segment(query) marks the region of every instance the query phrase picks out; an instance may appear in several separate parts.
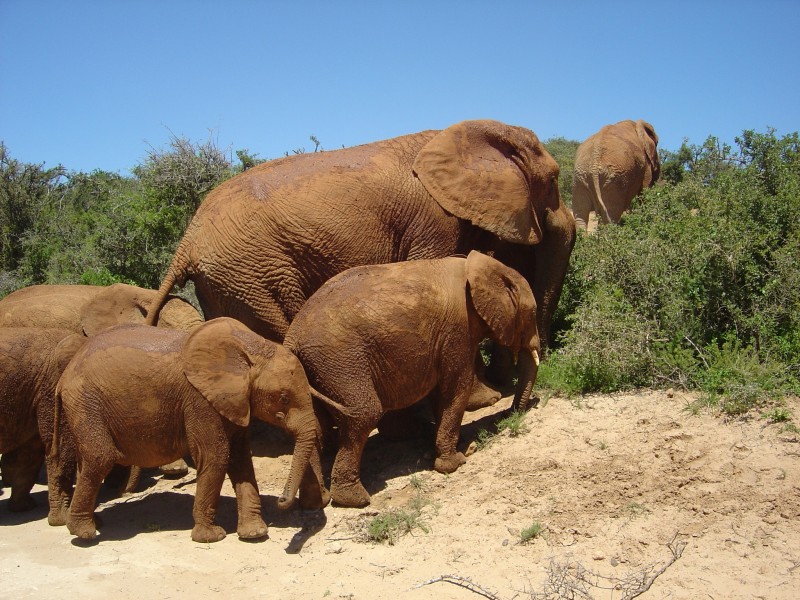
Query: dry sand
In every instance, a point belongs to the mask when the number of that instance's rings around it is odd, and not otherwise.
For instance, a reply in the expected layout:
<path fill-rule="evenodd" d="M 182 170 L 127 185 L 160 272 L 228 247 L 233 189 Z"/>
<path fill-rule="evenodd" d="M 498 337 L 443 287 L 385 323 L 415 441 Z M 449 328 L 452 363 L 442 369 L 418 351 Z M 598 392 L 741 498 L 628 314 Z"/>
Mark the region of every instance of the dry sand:
<path fill-rule="evenodd" d="M 647 391 L 641 394 L 585 397 L 579 401 L 553 398 L 524 417 L 529 432 L 517 437 L 503 435 L 474 454 L 458 472 L 445 476 L 432 471 L 431 441 L 391 442 L 373 434 L 361 470 L 374 502 L 364 510 L 327 507 L 324 511 L 278 510 L 275 502 L 288 470 L 291 447 L 285 438 L 263 426 L 254 431 L 254 460 L 271 537 L 260 543 L 242 543 L 235 534 L 235 501 L 227 483 L 218 518 L 230 535 L 217 544 L 197 544 L 190 540 L 194 471 L 181 480 L 165 480 L 153 473 L 142 492 L 120 499 L 103 498 L 98 510 L 104 524 L 95 545 L 79 546 L 64 528 L 46 524 L 46 487 L 37 484 L 34 495 L 41 506 L 29 513 L 13 514 L 7 511 L 8 489 L 0 498 L 0 588 L 3 598 L 60 598 L 72 593 L 84 600 L 173 598 L 422 599 L 513 598 L 800 599 L 800 436 L 753 414 L 751 419 L 728 421 L 711 414 L 692 415 L 685 410 L 689 396 Z M 391 545 L 364 541 L 366 523 L 390 509 L 409 511 L 409 502 L 418 496 L 426 503 L 419 518 L 427 530 L 415 529 Z M 471 414 L 462 431 L 465 444 L 491 423 L 495 408 Z M 519 533 L 537 522 L 543 531 L 525 544 Z M 800 415 L 800 400 L 786 399 L 794 415 Z"/>

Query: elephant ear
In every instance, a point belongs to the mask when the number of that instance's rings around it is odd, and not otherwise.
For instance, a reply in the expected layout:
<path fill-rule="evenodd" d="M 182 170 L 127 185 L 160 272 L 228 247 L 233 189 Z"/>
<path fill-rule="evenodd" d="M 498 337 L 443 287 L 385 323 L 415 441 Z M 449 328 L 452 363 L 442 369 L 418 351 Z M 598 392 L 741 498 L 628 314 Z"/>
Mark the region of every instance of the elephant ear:
<path fill-rule="evenodd" d="M 247 426 L 250 420 L 250 368 L 252 363 L 243 344 L 235 334 L 237 328 L 242 326 L 237 322 L 227 318 L 219 318 L 207 322 L 195 328 L 185 341 L 182 350 L 182 365 L 184 374 L 193 387 L 205 397 L 218 413 L 236 425 Z"/>
<path fill-rule="evenodd" d="M 148 296 L 148 290 L 125 284 L 117 283 L 102 290 L 89 302 L 84 305 L 80 313 L 81 326 L 85 335 L 92 336 L 109 327 L 125 323 L 144 323 L 150 298 Z"/>
<path fill-rule="evenodd" d="M 530 169 L 542 152 L 541 144 L 533 132 L 494 121 L 463 121 L 438 133 L 420 150 L 413 164 L 413 171 L 428 192 L 442 208 L 459 218 L 468 220 L 478 227 L 494 233 L 504 240 L 524 244 L 538 244 L 542 238 L 542 231 L 533 204 Z"/>
<path fill-rule="evenodd" d="M 636 130 L 643 147 L 647 164 L 647 173 L 643 183 L 644 187 L 649 187 L 657 180 L 660 174 L 660 161 L 657 148 L 658 142 L 658 137 L 653 126 L 649 123 L 641 119 L 636 121 Z"/>
<path fill-rule="evenodd" d="M 515 271 L 495 259 L 473 250 L 466 259 L 466 277 L 473 306 L 480 317 L 486 322 L 493 334 L 494 339 L 503 346 L 511 349 L 516 356 L 521 346 L 528 341 L 521 339 L 530 327 L 526 325 L 532 318 L 535 322 L 536 304 L 528 283 Z"/>

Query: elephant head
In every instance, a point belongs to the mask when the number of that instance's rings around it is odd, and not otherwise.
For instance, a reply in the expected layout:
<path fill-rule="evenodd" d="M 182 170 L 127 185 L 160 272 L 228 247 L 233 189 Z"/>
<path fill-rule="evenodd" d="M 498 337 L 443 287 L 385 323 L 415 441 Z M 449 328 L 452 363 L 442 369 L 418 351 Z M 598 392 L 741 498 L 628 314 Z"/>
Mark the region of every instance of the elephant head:
<path fill-rule="evenodd" d="M 84 335 L 91 336 L 111 326 L 124 323 L 144 323 L 149 307 L 157 295 L 157 291 L 121 283 L 116 283 L 102 290 L 81 308 L 80 319 Z M 203 319 L 195 308 L 187 301 L 173 296 L 168 299 L 161 312 L 159 326 L 179 330 L 188 330 L 202 323 Z"/>
<path fill-rule="evenodd" d="M 515 409 L 526 410 L 537 375 L 541 345 L 536 316 L 536 303 L 530 287 L 526 280 L 514 270 L 494 259 L 476 251 L 472 251 L 466 259 L 466 275 L 470 299 L 476 312 L 488 327 L 495 342 L 511 351 L 520 368 L 519 380 L 516 387 L 513 405 Z"/>
<path fill-rule="evenodd" d="M 636 121 L 636 131 L 642 144 L 647 165 L 643 183 L 643 187 L 650 187 L 659 179 L 661 166 L 657 148 L 659 139 L 652 124 L 640 119 Z"/>
<path fill-rule="evenodd" d="M 560 204 L 558 185 L 559 167 L 540 142 L 534 133 L 526 129 L 490 120 L 463 121 L 439 132 L 418 152 L 413 165 L 414 172 L 428 192 L 446 211 L 496 235 L 504 241 L 528 245 L 540 244 L 543 240 L 547 211 L 556 211 Z"/>
<path fill-rule="evenodd" d="M 247 426 L 252 416 L 287 430 L 296 440 L 289 477 L 278 503 L 281 508 L 290 507 L 309 466 L 316 480 L 316 486 L 309 487 L 304 484 L 301 500 L 306 507 L 321 507 L 328 503 L 329 496 L 323 482 L 320 456 L 322 435 L 318 420 L 314 413 L 310 390 L 304 369 L 297 358 L 282 346 L 259 336 L 237 321 L 224 317 L 209 321 L 195 329 L 185 341 L 182 351 L 183 371 L 188 380 L 224 418 L 240 426 Z M 313 496 L 318 489 L 319 497 L 305 498 L 306 491 Z"/>

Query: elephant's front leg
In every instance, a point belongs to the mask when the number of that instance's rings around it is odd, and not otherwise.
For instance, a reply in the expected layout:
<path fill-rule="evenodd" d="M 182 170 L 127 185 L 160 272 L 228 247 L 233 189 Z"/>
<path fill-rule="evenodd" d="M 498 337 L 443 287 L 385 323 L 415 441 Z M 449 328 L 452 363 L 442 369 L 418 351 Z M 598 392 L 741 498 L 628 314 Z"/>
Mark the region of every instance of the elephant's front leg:
<path fill-rule="evenodd" d="M 201 448 L 192 451 L 192 457 L 196 465 L 197 473 L 196 493 L 193 508 L 194 525 L 191 536 L 193 541 L 204 543 L 218 542 L 226 537 L 225 529 L 215 523 L 216 512 L 223 482 L 229 463 L 229 448 L 219 449 Z"/>
<path fill-rule="evenodd" d="M 37 505 L 30 493 L 35 483 L 44 461 L 44 446 L 39 437 L 37 436 L 32 438 L 19 447 L 0 456 L 0 467 L 2 471 L 4 480 L 11 488 L 11 497 L 9 501 L 9 510 L 13 512 L 20 512 L 32 509 Z"/>
<path fill-rule="evenodd" d="M 259 539 L 268 537 L 268 528 L 262 517 L 260 496 L 254 471 L 249 443 L 244 428 L 241 433 L 234 436 L 231 442 L 231 455 L 228 473 L 235 491 L 237 500 L 238 516 L 237 534 L 241 539 Z"/>

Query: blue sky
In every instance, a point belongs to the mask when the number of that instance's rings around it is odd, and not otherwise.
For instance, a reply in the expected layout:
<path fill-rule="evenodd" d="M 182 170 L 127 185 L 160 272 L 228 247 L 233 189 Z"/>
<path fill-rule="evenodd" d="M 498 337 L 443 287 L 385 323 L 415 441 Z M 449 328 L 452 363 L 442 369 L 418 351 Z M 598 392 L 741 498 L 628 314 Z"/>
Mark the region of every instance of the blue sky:
<path fill-rule="evenodd" d="M 730 144 L 745 129 L 763 131 L 772 126 L 781 135 L 800 130 L 800 3 L 796 0 L 631 2 L 462 0 L 284 1 L 122 0 L 0 0 L 0 137 L 14 159 L 83 171 L 100 169 L 124 173 L 144 159 L 150 147 L 165 148 L 172 133 L 200 143 L 212 138 L 230 152 L 245 148 L 262 158 L 275 158 L 298 147 L 313 148 L 308 136 L 316 135 L 325 150 L 354 145 L 427 129 L 438 129 L 468 118 L 491 118 L 533 129 L 543 141 L 558 135 L 581 141 L 605 124 L 628 118 L 650 120 L 661 138 L 660 147 L 676 151 L 684 138 L 699 145 L 711 134 Z"/>

